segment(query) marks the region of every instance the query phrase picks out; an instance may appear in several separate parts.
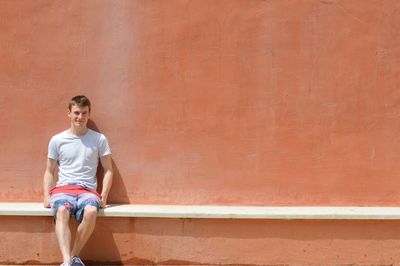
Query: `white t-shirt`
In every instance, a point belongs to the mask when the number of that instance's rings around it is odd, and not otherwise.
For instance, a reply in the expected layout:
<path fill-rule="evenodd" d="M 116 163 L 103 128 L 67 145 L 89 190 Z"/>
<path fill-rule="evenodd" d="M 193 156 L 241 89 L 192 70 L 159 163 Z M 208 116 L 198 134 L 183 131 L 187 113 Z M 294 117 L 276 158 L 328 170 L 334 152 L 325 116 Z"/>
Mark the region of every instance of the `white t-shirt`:
<path fill-rule="evenodd" d="M 79 136 L 74 135 L 67 130 L 60 133 L 52 137 L 49 143 L 48 150 L 48 158 L 57 160 L 59 171 L 58 173 L 59 179 L 56 186 L 71 185 L 79 185 L 93 190 L 97 190 L 97 183 L 96 172 L 100 157 L 112 154 L 106 137 L 102 134 L 89 129 L 85 135 Z"/>

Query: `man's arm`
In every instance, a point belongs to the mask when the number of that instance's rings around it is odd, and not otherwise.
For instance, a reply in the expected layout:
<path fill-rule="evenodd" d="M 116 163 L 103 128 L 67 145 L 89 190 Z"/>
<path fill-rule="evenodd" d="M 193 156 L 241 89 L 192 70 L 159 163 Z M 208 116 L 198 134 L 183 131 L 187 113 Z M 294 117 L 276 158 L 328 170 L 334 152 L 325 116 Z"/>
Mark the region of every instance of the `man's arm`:
<path fill-rule="evenodd" d="M 50 191 L 51 189 L 54 185 L 54 174 L 57 163 L 57 161 L 53 159 L 48 158 L 47 163 L 46 169 L 44 174 L 43 187 L 44 197 L 43 204 L 44 202 L 44 207 L 49 208 L 50 206 Z"/>
<path fill-rule="evenodd" d="M 101 206 L 103 209 L 107 203 L 108 194 L 109 194 L 111 188 L 113 177 L 113 171 L 111 155 L 107 155 L 100 158 L 102 166 L 104 170 L 103 184 L 102 188 L 101 197 Z"/>

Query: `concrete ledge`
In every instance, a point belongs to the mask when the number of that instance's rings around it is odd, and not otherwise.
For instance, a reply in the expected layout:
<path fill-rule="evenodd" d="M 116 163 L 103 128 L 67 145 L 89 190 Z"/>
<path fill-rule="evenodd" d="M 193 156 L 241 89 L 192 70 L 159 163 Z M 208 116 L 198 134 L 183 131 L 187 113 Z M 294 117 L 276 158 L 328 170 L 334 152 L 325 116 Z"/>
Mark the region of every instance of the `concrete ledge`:
<path fill-rule="evenodd" d="M 165 218 L 217 218 L 221 219 L 225 218 L 230 219 L 321 219 L 362 220 L 400 220 L 400 207 L 339 207 L 335 206 L 329 207 L 269 207 L 247 206 L 219 206 L 197 205 L 153 205 L 118 204 L 114 205 L 109 205 L 105 208 L 100 210 L 99 216 L 106 217 L 142 217 Z M 42 203 L 4 202 L 0 202 L 0 216 L 51 216 L 50 210 L 43 207 Z"/>

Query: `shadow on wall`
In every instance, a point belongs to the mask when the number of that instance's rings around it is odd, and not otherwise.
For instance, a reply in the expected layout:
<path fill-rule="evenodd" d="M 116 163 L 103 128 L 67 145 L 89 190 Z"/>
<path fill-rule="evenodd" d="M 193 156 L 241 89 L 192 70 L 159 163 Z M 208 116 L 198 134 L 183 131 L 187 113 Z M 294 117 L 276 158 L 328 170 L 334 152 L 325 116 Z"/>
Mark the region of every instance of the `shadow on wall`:
<path fill-rule="evenodd" d="M 110 226 L 107 222 L 105 227 L 103 220 L 100 224 L 98 220 L 96 227 L 97 228 L 85 247 L 82 251 L 82 257 L 87 260 L 114 261 L 121 262 L 121 255 L 116 243 L 112 232 L 116 229 L 112 230 L 106 226 Z M 130 203 L 126 188 L 121 176 L 117 165 L 113 159 L 112 161 L 113 171 L 114 171 L 112 187 L 108 199 L 108 203 Z M 104 172 L 100 163 L 97 170 L 98 190 L 101 193 L 103 182 L 103 176 Z M 93 120 L 89 120 L 87 127 L 100 133 L 101 131 Z M 105 245 L 99 244 L 100 243 L 105 243 Z M 94 253 L 93 250 L 97 250 Z"/>
<path fill-rule="evenodd" d="M 125 185 L 120 174 L 118 167 L 114 160 L 112 160 L 112 164 L 114 172 L 113 178 L 113 182 L 111 190 L 109 195 L 108 202 L 109 203 L 114 203 L 129 204 L 130 202 Z M 100 163 L 97 170 L 98 186 L 98 191 L 101 192 L 103 180 L 103 176 L 104 172 L 102 167 Z M 96 131 L 101 133 L 101 131 L 94 121 L 90 119 L 88 122 L 88 128 L 89 128 Z"/>

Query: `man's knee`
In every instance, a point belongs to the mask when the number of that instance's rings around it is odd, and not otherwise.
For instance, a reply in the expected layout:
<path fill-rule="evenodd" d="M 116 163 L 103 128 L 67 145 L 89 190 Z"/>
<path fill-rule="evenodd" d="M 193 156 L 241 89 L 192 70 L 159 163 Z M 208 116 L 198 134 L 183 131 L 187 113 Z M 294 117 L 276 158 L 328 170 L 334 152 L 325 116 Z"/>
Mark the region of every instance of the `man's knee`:
<path fill-rule="evenodd" d="M 84 219 L 89 219 L 91 220 L 96 219 L 97 215 L 97 207 L 89 205 L 88 205 L 84 207 Z"/>
<path fill-rule="evenodd" d="M 56 215 L 56 220 L 64 221 L 68 221 L 70 216 L 70 212 L 68 208 L 64 206 L 59 206 L 61 207 L 58 207 Z"/>

